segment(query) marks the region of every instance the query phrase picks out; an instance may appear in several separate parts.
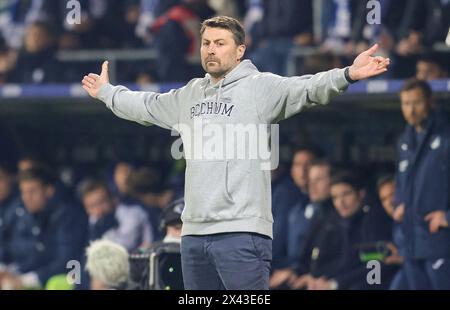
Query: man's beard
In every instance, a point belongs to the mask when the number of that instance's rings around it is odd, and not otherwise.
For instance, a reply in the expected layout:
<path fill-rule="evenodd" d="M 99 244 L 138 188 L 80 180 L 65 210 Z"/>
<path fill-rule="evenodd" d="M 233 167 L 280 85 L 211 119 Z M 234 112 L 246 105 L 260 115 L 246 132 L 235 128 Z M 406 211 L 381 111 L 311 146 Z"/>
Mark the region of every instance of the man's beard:
<path fill-rule="evenodd" d="M 212 76 L 212 77 L 217 78 L 221 77 L 226 75 L 227 71 L 221 70 L 219 71 L 208 71 L 206 72 Z"/>
<path fill-rule="evenodd" d="M 215 57 L 211 56 L 209 56 L 205 59 L 204 63 L 204 67 L 205 71 L 214 77 L 221 76 L 222 73 L 223 75 L 223 70 L 219 70 L 219 72 L 213 72 L 207 68 L 209 68 L 210 61 L 215 63 L 215 66 L 219 66 L 219 68 L 221 64 L 220 60 Z"/>
<path fill-rule="evenodd" d="M 227 70 L 222 69 L 224 68 L 220 68 L 213 70 L 215 69 L 209 69 L 208 62 L 207 62 L 204 67 L 205 71 L 213 77 L 215 78 L 220 77 L 226 74 L 227 72 Z M 221 63 L 217 62 L 216 61 L 217 65 L 221 65 L 219 64 Z"/>

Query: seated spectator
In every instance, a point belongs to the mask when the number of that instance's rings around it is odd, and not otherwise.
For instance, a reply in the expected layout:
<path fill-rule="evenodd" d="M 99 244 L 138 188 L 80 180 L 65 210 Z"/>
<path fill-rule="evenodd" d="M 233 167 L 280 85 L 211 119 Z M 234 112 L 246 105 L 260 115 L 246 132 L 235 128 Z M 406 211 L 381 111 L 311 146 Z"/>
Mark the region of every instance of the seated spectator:
<path fill-rule="evenodd" d="M 408 0 L 387 1 L 385 0 L 377 1 L 380 8 L 380 23 L 367 24 L 368 13 L 373 18 L 378 17 L 371 14 L 375 8 L 374 6 L 367 7 L 369 1 L 363 1 L 355 0 L 356 5 L 352 11 L 352 29 L 350 41 L 346 47 L 346 52 L 351 55 L 358 54 L 374 44 L 378 42 L 379 46 L 378 54 L 388 57 L 394 51 L 396 43 L 399 38 L 399 30 Z"/>
<path fill-rule="evenodd" d="M 294 46 L 307 46 L 313 44 L 312 31 L 312 0 L 262 0 L 263 17 L 254 30 L 254 35 L 251 40 L 253 47 L 253 52 L 249 57 L 253 62 L 261 71 L 265 71 L 280 75 L 285 76 L 287 71 L 287 61 L 291 51 Z M 302 19 L 297 17 L 302 15 Z"/>
<path fill-rule="evenodd" d="M 271 278 L 270 286 L 273 288 L 286 288 L 287 283 L 295 274 L 306 239 L 313 221 L 318 221 L 320 217 L 325 217 L 330 210 L 333 210 L 330 194 L 331 165 L 326 160 L 320 159 L 316 159 L 311 162 L 308 174 L 308 186 L 309 200 L 301 201 L 292 208 L 289 214 L 288 228 L 287 229 L 288 247 L 287 256 L 289 264 L 287 268 L 274 272 Z"/>
<path fill-rule="evenodd" d="M 213 16 L 215 12 L 208 6 L 206 0 L 182 0 L 180 3 L 174 6 L 156 20 L 152 28 L 155 38 L 155 46 L 159 54 L 157 66 L 158 75 L 160 80 L 170 82 L 181 82 L 186 81 L 202 73 L 200 65 L 200 56 L 198 46 L 200 46 L 200 29 L 202 21 Z"/>
<path fill-rule="evenodd" d="M 407 290 L 409 288 L 405 273 L 402 267 L 404 260 L 404 235 L 399 223 L 395 223 L 393 226 L 393 231 L 392 242 L 388 242 L 388 247 L 391 254 L 385 258 L 384 263 L 387 265 L 395 265 L 400 267 L 400 268 L 395 275 L 389 287 L 390 290 Z M 392 218 L 394 217 L 394 211 L 395 183 L 394 176 L 389 175 L 379 178 L 377 186 L 378 194 L 383 207 L 387 214 Z"/>
<path fill-rule="evenodd" d="M 403 37 L 398 44 L 397 49 L 397 53 L 402 56 L 407 56 L 413 54 L 418 54 L 426 48 L 431 48 L 436 42 L 444 42 L 448 34 L 450 26 L 450 2 L 445 0 L 416 0 L 414 1 L 409 1 L 404 14 L 402 22 L 402 26 Z"/>
<path fill-rule="evenodd" d="M 52 83 L 61 82 L 61 75 L 58 69 L 58 62 L 55 57 L 56 45 L 55 36 L 50 25 L 42 22 L 36 22 L 27 27 L 23 48 L 18 55 L 17 64 L 11 73 L 11 82 L 18 83 L 34 83 L 38 84 L 43 83 Z"/>
<path fill-rule="evenodd" d="M 113 170 L 112 177 L 112 183 L 110 187 L 113 193 L 116 195 L 120 202 L 126 202 L 130 199 L 129 184 L 129 179 L 132 173 L 136 169 L 134 164 L 128 161 L 118 161 L 115 165 Z"/>
<path fill-rule="evenodd" d="M 413 1 L 408 1 L 401 19 L 400 26 L 397 32 L 398 36 L 394 54 L 392 72 L 396 78 L 409 78 L 415 74 L 415 64 L 417 56 L 432 49 L 435 43 L 445 42 L 450 26 L 450 2 L 443 0 L 415 0 Z"/>
<path fill-rule="evenodd" d="M 141 6 L 143 1 L 138 1 L 134 0 L 130 1 L 125 1 L 123 12 L 124 16 L 123 18 L 124 22 L 121 30 L 122 44 L 123 48 L 139 48 L 144 46 L 143 41 L 137 35 L 136 30 L 141 14 Z M 153 0 L 153 3 L 158 2 Z"/>
<path fill-rule="evenodd" d="M 65 49 L 72 49 L 76 48 L 87 49 L 98 49 L 119 48 L 125 39 L 123 30 L 125 25 L 123 13 L 125 10 L 125 2 L 118 0 L 79 0 L 81 11 L 81 18 L 80 23 L 69 23 L 67 5 L 70 0 L 64 0 L 60 1 L 53 1 L 49 5 L 53 11 L 52 20 L 62 31 L 59 43 L 60 48 Z"/>
<path fill-rule="evenodd" d="M 104 183 L 94 180 L 88 179 L 80 184 L 80 195 L 82 202 L 89 217 L 89 240 L 92 241 L 104 238 L 117 243 L 124 247 L 129 251 L 134 250 L 142 246 L 148 246 L 153 240 L 152 228 L 148 220 L 147 215 L 140 206 L 125 205 L 117 203 Z"/>
<path fill-rule="evenodd" d="M 420 57 L 417 62 L 416 67 L 416 77 L 418 80 L 429 81 L 443 79 L 448 78 L 448 69 L 445 65 L 443 58 L 445 57 L 437 54 L 431 54 L 429 55 L 425 55 Z"/>
<path fill-rule="evenodd" d="M 272 210 L 274 219 L 273 236 L 273 254 L 272 267 L 274 271 L 273 276 L 277 277 L 277 270 L 281 270 L 290 266 L 288 259 L 288 235 L 289 215 L 293 207 L 297 204 L 306 205 L 308 202 L 308 173 L 311 161 L 316 157 L 316 151 L 309 147 L 303 147 L 295 150 L 292 159 L 292 163 L 290 175 L 285 176 L 273 190 L 272 201 Z"/>
<path fill-rule="evenodd" d="M 332 51 L 335 52 L 344 52 L 347 44 L 350 40 L 352 32 L 352 21 L 355 19 L 357 7 L 362 2 L 360 1 L 342 0 L 344 1 L 324 1 L 320 16 L 321 18 L 320 23 L 322 31 L 320 37 L 321 51 L 326 52 Z"/>
<path fill-rule="evenodd" d="M 360 260 L 358 246 L 365 243 L 385 240 L 373 235 L 374 228 L 381 224 L 376 217 L 372 217 L 372 208 L 363 204 L 364 202 L 365 192 L 357 178 L 353 174 L 346 172 L 335 174 L 331 181 L 331 195 L 336 212 L 330 212 L 324 217 L 312 224 L 301 257 L 299 267 L 297 271 L 299 277 L 294 280 L 290 279 L 294 289 L 324 290 L 347 289 L 368 289 L 369 287 L 366 279 L 367 271 L 365 264 Z"/>
<path fill-rule="evenodd" d="M 181 243 L 182 222 L 181 219 L 182 212 L 184 209 L 184 197 L 176 200 L 171 203 L 163 210 L 162 217 L 161 226 L 165 231 L 165 236 L 162 242 L 165 243 Z"/>
<path fill-rule="evenodd" d="M 22 47 L 24 34 L 29 25 L 35 22 L 44 20 L 48 17 L 46 4 L 50 1 L 25 1 L 14 0 L 10 1 L 1 1 L 0 18 L 0 38 L 2 34 L 6 41 L 7 46 L 16 51 Z"/>
<path fill-rule="evenodd" d="M 126 289 L 130 271 L 128 257 L 128 253 L 125 248 L 113 242 L 106 240 L 98 240 L 93 242 L 92 242 L 86 251 L 87 259 L 86 268 L 91 279 L 91 283 L 90 286 L 92 290 L 111 290 Z"/>
<path fill-rule="evenodd" d="M 53 276 L 67 273 L 66 265 L 70 260 L 81 260 L 85 237 L 86 219 L 84 213 L 78 208 L 63 204 L 55 198 L 54 177 L 46 170 L 40 167 L 20 172 L 18 179 L 23 205 L 16 207 L 12 215 L 5 224 L 4 229 L 6 237 L 4 245 L 0 245 L 3 249 L 0 261 L 3 266 L 3 270 L 0 274 L 0 286 L 11 289 L 40 288 Z"/>
<path fill-rule="evenodd" d="M 43 156 L 37 154 L 32 152 L 26 153 L 21 156 L 17 162 L 17 170 L 20 172 L 28 170 L 33 168 L 40 167 L 48 170 L 51 166 L 51 164 L 45 161 Z M 63 202 L 70 202 L 74 199 L 69 190 L 58 176 L 54 183 L 55 191 L 55 198 Z"/>
<path fill-rule="evenodd" d="M 158 18 L 165 13 L 174 6 L 179 4 L 181 0 L 167 0 L 163 1 L 157 0 L 132 0 L 130 5 L 137 4 L 132 2 L 140 2 L 140 14 L 137 23 L 135 31 L 136 35 L 143 41 L 145 45 L 149 46 L 153 43 L 154 37 L 151 31 L 152 27 L 156 20 Z"/>
<path fill-rule="evenodd" d="M 132 173 L 129 180 L 130 192 L 133 198 L 137 200 L 140 205 L 142 205 L 148 214 L 150 222 L 153 228 L 154 240 L 157 241 L 161 240 L 165 236 L 158 229 L 162 211 L 168 204 L 172 198 L 173 193 L 170 191 L 163 191 L 161 176 L 158 170 L 150 167 L 143 167 Z"/>

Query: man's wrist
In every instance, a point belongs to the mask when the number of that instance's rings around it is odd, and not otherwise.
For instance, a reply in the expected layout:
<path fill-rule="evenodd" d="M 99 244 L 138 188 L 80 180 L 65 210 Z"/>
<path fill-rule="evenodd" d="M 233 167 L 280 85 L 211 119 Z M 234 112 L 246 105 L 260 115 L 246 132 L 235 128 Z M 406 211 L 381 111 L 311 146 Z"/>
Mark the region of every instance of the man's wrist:
<path fill-rule="evenodd" d="M 358 81 L 353 78 L 352 79 L 351 72 L 351 67 L 347 67 L 344 72 L 346 80 L 351 84 L 353 84 L 357 82 Z"/>

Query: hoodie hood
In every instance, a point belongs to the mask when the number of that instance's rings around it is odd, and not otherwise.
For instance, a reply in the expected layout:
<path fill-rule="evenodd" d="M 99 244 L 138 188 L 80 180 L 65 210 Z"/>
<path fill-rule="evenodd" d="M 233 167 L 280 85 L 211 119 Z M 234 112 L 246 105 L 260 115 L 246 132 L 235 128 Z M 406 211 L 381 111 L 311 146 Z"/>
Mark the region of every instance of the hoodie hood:
<path fill-rule="evenodd" d="M 244 60 L 240 63 L 231 71 L 218 83 L 214 85 L 212 83 L 212 76 L 207 72 L 205 76 L 206 85 L 210 85 L 213 87 L 223 87 L 236 82 L 253 74 L 259 73 L 258 69 L 254 66 L 250 60 Z"/>
<path fill-rule="evenodd" d="M 209 87 L 214 88 L 218 88 L 218 91 L 216 95 L 215 102 L 219 103 L 221 99 L 223 91 L 223 87 L 227 86 L 240 81 L 240 80 L 245 78 L 253 74 L 259 73 L 258 69 L 256 68 L 250 60 L 244 60 L 240 63 L 222 79 L 217 83 L 213 84 L 212 80 L 212 76 L 208 73 L 206 73 L 205 78 L 204 90 L 203 97 L 205 100 L 206 96 L 206 92 Z"/>

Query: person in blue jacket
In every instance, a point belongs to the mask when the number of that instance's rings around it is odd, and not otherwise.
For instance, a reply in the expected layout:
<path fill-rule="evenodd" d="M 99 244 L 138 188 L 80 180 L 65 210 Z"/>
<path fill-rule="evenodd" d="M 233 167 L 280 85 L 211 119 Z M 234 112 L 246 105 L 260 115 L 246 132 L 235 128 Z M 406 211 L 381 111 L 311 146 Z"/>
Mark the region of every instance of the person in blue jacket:
<path fill-rule="evenodd" d="M 36 167 L 19 173 L 18 178 L 19 186 L 23 203 L 16 208 L 5 225 L 6 243 L 1 245 L 4 250 L 0 258 L 1 269 L 0 274 L 0 286 L 4 288 L 15 289 L 37 288 L 44 287 L 46 283 L 52 276 L 66 274 L 71 270 L 67 268 L 69 261 L 79 261 L 82 254 L 87 224 L 87 220 L 82 209 L 61 203 L 55 196 L 55 181 L 50 172 L 42 167 Z"/>
<path fill-rule="evenodd" d="M 401 224 L 397 222 L 392 222 L 392 239 L 387 243 L 387 247 L 389 250 L 389 254 L 384 260 L 385 265 L 398 268 L 389 286 L 389 290 L 408 290 L 409 288 L 403 266 L 404 262 L 404 236 Z M 394 175 L 389 174 L 379 177 L 377 184 L 377 189 L 379 198 L 384 210 L 389 217 L 393 218 L 394 211 L 395 183 L 395 179 Z"/>
<path fill-rule="evenodd" d="M 403 87 L 400 94 L 403 115 L 408 124 L 398 143 L 398 157 L 396 179 L 396 190 L 394 219 L 401 220 L 405 238 L 405 263 L 404 268 L 410 289 L 450 289 L 450 231 L 449 227 L 450 217 L 450 133 L 448 119 L 443 117 L 442 113 L 434 104 L 432 98 L 432 90 L 427 82 L 412 79 L 407 81 Z"/>
<path fill-rule="evenodd" d="M 295 149 L 293 153 L 290 174 L 284 177 L 277 186 L 273 188 L 272 205 L 272 210 L 274 219 L 273 230 L 273 246 L 272 250 L 273 256 L 272 262 L 273 270 L 273 275 L 277 278 L 277 271 L 282 270 L 290 266 L 288 245 L 289 235 L 289 218 L 293 208 L 298 204 L 303 208 L 309 203 L 308 192 L 308 173 L 311 162 L 317 157 L 322 154 L 312 146 L 305 145 Z"/>

